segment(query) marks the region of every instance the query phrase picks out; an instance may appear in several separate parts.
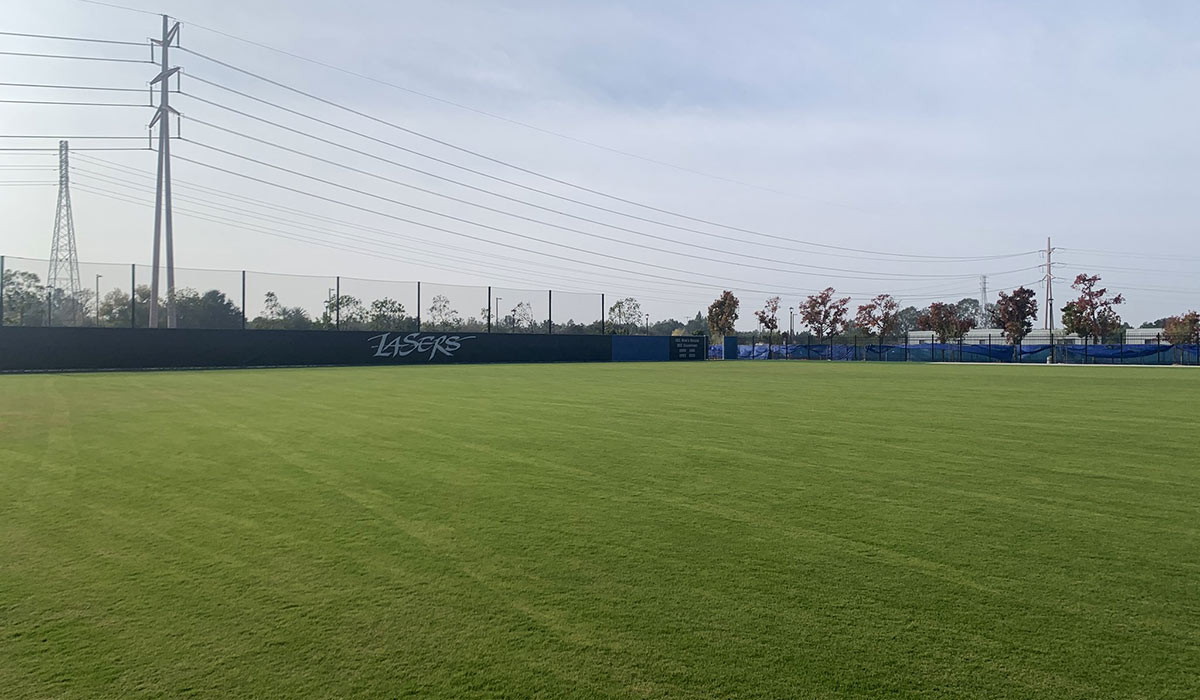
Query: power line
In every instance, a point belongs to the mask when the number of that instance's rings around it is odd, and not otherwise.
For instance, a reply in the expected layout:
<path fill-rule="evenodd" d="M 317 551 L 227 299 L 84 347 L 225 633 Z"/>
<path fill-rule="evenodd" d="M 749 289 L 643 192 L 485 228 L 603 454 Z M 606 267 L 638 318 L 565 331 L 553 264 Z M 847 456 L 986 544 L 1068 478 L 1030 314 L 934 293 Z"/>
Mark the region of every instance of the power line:
<path fill-rule="evenodd" d="M 0 55 L 24 57 L 44 58 L 74 60 L 80 60 L 104 62 L 131 63 L 145 64 L 154 62 L 144 59 L 134 59 L 111 57 L 85 56 L 28 52 L 0 51 Z"/>
<path fill-rule="evenodd" d="M 313 238 L 294 233 L 229 219 L 191 210 L 185 207 L 175 207 L 176 211 L 190 217 L 239 229 L 319 246 L 403 262 L 415 262 L 411 257 L 401 257 L 376 250 L 360 248 Z M 530 274 L 525 270 L 487 263 L 485 267 L 479 268 L 480 263 L 468 263 L 477 267 L 475 273 L 485 275 L 491 279 L 500 279 L 520 285 L 530 283 L 527 279 L 496 274 L 494 270 L 506 270 L 524 275 Z M 130 197 L 92 186 L 77 184 L 77 189 L 118 201 L 147 206 L 154 206 L 151 202 Z M 452 272 L 462 272 L 462 260 L 457 260 L 459 267 L 450 267 L 427 260 L 415 260 L 421 264 Z M 643 299 L 672 303 L 695 303 L 691 298 L 665 299 L 641 295 Z M 576 294 L 601 295 L 599 293 L 560 287 L 553 290 Z M 415 250 L 404 246 L 368 240 L 363 242 L 406 250 Z M 704 289 L 713 290 L 713 285 L 704 285 Z M 388 280 L 364 280 L 382 282 L 397 282 Z M 526 289 L 521 291 L 544 291 L 540 289 Z M 663 292 L 650 290 L 650 294 L 659 294 Z M 630 291 L 636 291 L 640 294 L 642 290 L 626 288 Z M 418 253 L 429 255 L 429 253 L 418 249 Z M 550 280 L 556 277 L 552 275 L 543 277 Z M 323 231 L 332 235 L 337 235 L 330 231 Z"/>
<path fill-rule="evenodd" d="M 131 88 L 100 86 L 86 86 L 34 83 L 6 82 L 0 82 L 0 86 L 9 87 L 18 87 L 52 89 L 122 92 L 148 93 L 146 88 Z"/>
<path fill-rule="evenodd" d="M 328 139 L 188 93 L 183 93 L 184 97 L 326 144 L 426 176 L 515 203 L 609 228 L 694 248 L 768 261 L 773 259 L 736 253 L 668 238 L 574 214 L 558 209 L 541 205 L 418 168 Z M 306 151 L 298 151 L 274 142 L 256 138 L 242 132 L 192 117 L 191 121 L 234 135 L 287 151 L 342 167 L 346 166 L 319 158 Z M 743 239 L 633 216 L 631 218 L 711 237 L 746 244 Z M 532 189 L 536 192 L 622 216 L 631 216 L 623 212 L 592 205 L 500 179 L 505 183 Z M 433 195 L 473 206 L 481 205 L 396 180 L 388 181 Z M 308 116 L 312 120 L 406 151 L 411 150 Z M 1028 253 L 1020 253 L 1009 255 L 956 259 L 955 262 L 988 260 L 1019 257 Z M 832 253 L 818 253 L 835 257 L 896 262 L 892 259 Z M 753 242 L 756 245 L 810 254 L 814 251 L 775 244 Z M 800 265 L 807 268 L 839 271 L 838 269 L 812 265 Z M 949 260 L 919 261 L 920 262 L 949 262 Z M 189 76 L 194 79 L 210 84 L 212 82 Z"/>
<path fill-rule="evenodd" d="M 0 31 L 0 35 L 19 37 L 44 39 L 117 45 L 142 46 L 147 46 L 147 42 L 136 42 L 104 39 L 50 35 L 27 33 Z"/>
<path fill-rule="evenodd" d="M 283 219 L 273 215 L 260 213 L 192 195 L 182 195 L 180 199 L 211 207 L 225 213 L 250 217 L 266 221 L 302 227 L 314 232 L 351 237 L 359 241 L 411 250 L 440 257 L 437 252 L 410 248 L 393 243 L 335 232 L 326 227 L 320 228 L 311 224 Z M 394 232 L 313 214 L 283 207 L 275 207 L 249 198 L 239 197 L 218 190 L 219 195 L 247 200 L 252 204 L 290 214 L 299 218 L 317 220 L 387 236 L 418 242 L 424 241 Z M 577 276 L 581 274 L 594 275 L 589 272 L 493 254 L 489 254 L 476 250 L 439 243 L 438 248 L 487 257 L 486 264 L 493 264 L 494 259 L 506 260 L 535 267 L 537 274 L 544 274 L 541 268 L 548 267 L 561 270 Z M 146 187 L 127 180 L 106 175 L 83 168 L 73 167 L 74 171 L 109 183 L 143 192 L 147 191 Z M 644 280 L 631 280 L 637 283 L 646 284 L 651 282 Z M 531 274 L 531 270 L 518 270 L 525 275 Z M 101 191 L 108 192 L 92 185 L 85 185 Z M 603 279 L 610 281 L 614 278 L 610 275 Z M 701 285 L 706 289 L 711 289 L 711 285 Z M 661 293 L 668 290 L 660 290 L 653 293 Z"/>
<path fill-rule="evenodd" d="M 175 181 L 190 188 L 208 192 L 255 206 L 284 213 L 303 219 L 308 219 L 417 242 L 424 241 L 397 232 L 367 226 L 292 208 L 272 205 L 257 199 L 181 180 Z M 536 270 L 533 274 L 543 274 L 542 268 L 559 269 L 574 275 L 601 276 L 597 273 L 493 254 L 487 254 L 477 250 L 459 247 L 444 243 L 438 243 L 438 248 L 458 251 L 473 255 L 486 255 L 489 263 L 493 259 L 507 260 L 519 264 L 535 266 Z M 301 224 L 222 203 L 217 203 L 190 195 L 185 195 L 180 198 L 212 206 L 228 213 L 247 215 L 264 220 L 303 226 L 313 231 L 334 233 L 326 229 L 318 229 L 308 224 Z M 120 172 L 124 172 L 150 180 L 153 176 L 135 169 L 111 163 L 100 158 L 86 157 L 90 164 L 94 164 Z M 147 191 L 142 187 L 128 180 L 100 174 L 83 168 L 74 168 L 79 172 L 122 186 Z M 917 297 L 918 293 L 939 289 L 946 293 L 958 291 L 941 284 L 934 287 L 929 286 L 900 290 L 906 298 L 935 298 L 939 295 Z M 647 280 L 631 280 L 637 284 L 666 284 Z M 610 282 L 615 278 L 611 275 L 605 275 L 602 283 Z M 698 288 L 711 289 L 713 285 L 697 284 Z M 370 238 L 365 241 L 385 245 L 390 245 Z M 860 292 L 846 292 L 854 296 L 867 296 Z M 667 290 L 651 291 L 661 294 L 678 285 L 671 285 Z M 531 270 L 518 270 L 523 274 L 529 275 Z M 629 279 L 618 276 L 619 281 Z"/>
<path fill-rule="evenodd" d="M 42 135 L 13 135 L 5 134 L 0 136 L 0 139 L 39 139 L 72 140 L 145 140 L 147 136 L 126 136 L 104 135 L 82 136 Z"/>
<path fill-rule="evenodd" d="M 700 223 L 743 233 L 792 242 L 797 242 L 815 247 L 861 253 L 883 255 L 903 258 L 958 259 L 951 256 L 930 256 L 876 251 L 798 240 L 724 224 L 627 199 L 541 173 L 443 140 L 380 118 L 285 84 L 182 46 L 182 51 L 215 64 L 341 110 L 478 158 L 559 184 L 634 206 Z"/>
<path fill-rule="evenodd" d="M 188 73 L 188 78 L 279 110 L 397 150 L 485 178 L 569 203 L 647 223 L 710 237 L 784 250 L 844 258 L 878 260 L 894 262 L 892 258 L 865 258 L 861 255 L 852 255 L 819 251 L 756 241 L 750 241 L 629 213 L 558 194 L 453 162 L 322 119 Z M 479 187 L 371 154 L 371 157 L 441 180 L 500 197 L 528 203 Z M 290 131 L 296 130 L 266 119 L 189 93 L 182 93 L 187 97 L 233 113 Z M 925 260 L 913 260 L 919 262 L 975 261 L 1019 256 L 1027 253 L 1009 255 Z M 345 149 L 362 152 L 341 144 L 305 134 L 317 140 L 324 141 Z M 780 240 L 792 241 L 784 237 L 774 237 Z M 800 245 L 810 245 L 801 241 Z"/>
<path fill-rule="evenodd" d="M 623 240 L 558 224 L 481 204 L 435 191 L 357 168 L 245 134 L 192 117 L 191 121 L 236 136 L 346 170 L 487 211 L 554 228 L 623 245 L 628 245 L 658 252 L 689 257 L 713 263 L 712 258 Z M 825 272 L 839 272 L 857 274 L 869 274 L 871 278 L 901 279 L 958 278 L 974 277 L 974 275 L 922 275 L 878 273 L 781 261 L 794 267 Z M 613 227 L 633 234 L 728 256 L 772 262 L 771 258 L 744 254 L 672 239 L 622 227 Z M 403 206 L 466 223 L 478 225 L 476 222 L 403 202 Z M 796 271 L 775 267 L 727 261 L 730 264 L 771 271 L 788 273 Z M 230 156 L 264 164 L 247 156 L 193 141 L 198 145 Z M 602 222 L 584 219 L 592 223 L 607 225 Z M 573 215 L 555 211 L 568 217 Z"/>
<path fill-rule="evenodd" d="M 189 26 L 223 36 L 303 61 L 457 108 L 558 138 L 627 157 L 688 173 L 745 187 L 788 197 L 799 198 L 795 194 L 725 176 L 718 175 L 634 153 L 556 131 L 433 95 L 375 77 L 287 51 L 188 21 Z M 818 198 L 806 197 L 810 201 L 866 213 L 862 208 Z"/>
<path fill-rule="evenodd" d="M 1069 248 L 1060 248 L 1061 250 L 1088 254 L 1107 256 L 1112 256 L 1126 258 L 1136 258 L 1177 261 L 1200 262 L 1200 258 L 1194 257 L 1184 257 L 1172 255 L 1158 255 L 1142 253 L 1113 251 L 1089 249 Z"/>
<path fill-rule="evenodd" d="M 84 148 L 72 148 L 73 153 L 80 151 L 94 152 L 107 151 L 149 151 L 154 150 L 148 147 L 86 147 Z M 57 148 L 28 147 L 30 148 L 22 147 L 16 148 L 0 147 L 0 152 L 27 152 L 31 153 L 38 152 L 57 152 Z"/>
<path fill-rule="evenodd" d="M 364 190 L 314 176 L 257 159 L 185 139 L 187 141 L 232 157 L 354 193 L 485 229 L 540 243 L 594 256 L 676 272 L 688 274 L 687 270 L 640 261 L 590 250 L 559 242 L 545 239 L 439 212 Z M 280 188 L 291 189 L 278 183 L 251 177 L 244 173 L 232 171 L 209 164 L 180 157 L 180 159 Z M 488 242 L 497 245 L 507 245 L 462 233 L 398 217 L 400 220 L 437 230 Z M 626 244 L 670 254 L 697 257 L 688 254 L 664 250 L 638 244 Z M 758 267 L 775 271 L 796 274 L 794 271 L 735 263 L 747 267 Z M 886 279 L 891 280 L 896 278 L 854 277 L 854 279 Z M 541 251 L 526 251 L 541 255 L 552 255 Z M 346 205 L 338 200 L 329 200 Z M 709 258 L 699 258 L 711 262 Z M 313 194 L 299 191 L 310 196 Z"/>
<path fill-rule="evenodd" d="M 199 219 L 249 231 L 263 233 L 301 242 L 311 243 L 325 247 L 406 262 L 413 262 L 412 258 L 400 258 L 376 251 L 350 247 L 304 236 L 290 232 L 282 232 L 277 229 L 267 229 L 256 224 L 251 224 L 200 213 L 184 208 L 177 208 L 177 211 Z M 491 279 L 504 279 L 519 285 L 531 283 L 527 278 L 514 278 L 495 274 L 492 268 L 511 271 L 521 275 L 531 274 L 529 270 L 498 265 L 490 261 L 483 263 L 469 263 L 484 271 L 475 274 L 482 274 Z M 670 290 L 647 290 L 627 286 L 622 282 L 622 288 L 627 291 L 637 292 L 642 299 L 667 303 L 696 303 L 695 298 L 682 296 L 672 299 L 645 295 L 670 293 Z M 120 201 L 147 206 L 153 206 L 148 201 L 131 198 L 125 195 L 91 185 L 77 183 L 77 188 L 87 192 Z M 368 239 L 358 238 L 342 234 L 342 236 L 365 243 L 406 250 L 415 250 L 406 246 Z M 933 299 L 956 293 L 948 289 L 944 294 L 921 296 L 905 294 L 899 298 L 912 300 L 919 299 Z M 553 290 L 575 294 L 598 295 L 600 293 L 555 286 Z M 450 267 L 421 260 L 417 260 L 422 264 L 454 272 L 462 272 L 461 267 Z M 710 292 L 718 285 L 706 284 L 687 285 Z M 539 274 L 545 279 L 552 279 L 557 277 L 540 271 L 534 274 Z M 338 232 L 316 229 L 317 232 L 338 236 Z M 749 290 L 734 286 L 734 290 L 743 292 L 747 291 L 765 293 L 760 290 Z M 526 289 L 514 289 L 514 291 L 540 292 L 544 289 Z M 393 280 L 362 280 L 386 283 L 399 283 Z M 211 207 L 219 211 L 227 208 L 218 205 Z M 420 254 L 431 255 L 428 251 L 416 249 Z M 465 261 L 457 258 L 448 258 L 461 264 Z M 509 258 L 503 258 L 521 263 L 525 261 Z M 611 277 L 606 277 L 603 282 L 611 282 Z M 850 292 L 849 294 L 860 296 L 865 295 Z M 233 212 L 245 211 L 232 208 Z M 190 198 L 198 202 L 204 201 L 194 198 Z M 578 271 L 568 270 L 577 275 Z M 262 273 L 275 275 L 281 273 Z M 266 218 L 261 215 L 256 218 Z M 477 267 L 484 264 L 483 268 Z M 558 278 L 574 280 L 569 278 Z"/>
<path fill-rule="evenodd" d="M 400 237 L 420 242 L 421 240 L 383 229 L 363 225 L 309 212 L 299 211 L 292 207 L 284 207 L 272 205 L 260 200 L 183 180 L 176 180 L 192 188 L 212 193 L 218 196 L 228 198 L 291 215 L 342 225 L 347 227 L 394 237 Z M 573 274 L 594 274 L 589 271 L 555 266 L 551 264 L 501 256 L 472 249 L 453 246 L 445 243 L 438 243 L 439 248 L 443 248 L 508 260 L 519 263 L 536 266 L 539 270 L 543 267 L 557 268 Z M 149 174 L 94 157 L 84 157 L 90 163 L 121 172 L 129 173 L 144 178 L 152 178 Z M 642 284 L 666 284 L 647 280 L 635 280 Z M 122 184 L 130 181 L 111 178 L 114 183 Z M 711 285 L 703 284 L 704 289 L 711 288 Z M 613 279 L 612 275 L 607 275 L 604 279 Z M 94 176 L 99 174 L 84 170 Z"/>
<path fill-rule="evenodd" d="M 155 16 L 160 16 L 160 13 L 145 10 L 97 0 L 77 0 L 80 2 L 100 6 L 124 10 L 126 11 Z"/>
<path fill-rule="evenodd" d="M 570 262 L 579 262 L 573 258 L 514 245 L 496 242 L 485 238 L 401 217 L 329 197 L 316 194 L 182 156 L 175 156 L 177 159 L 245 179 L 342 206 L 374 214 L 424 228 L 489 244 Z M 596 253 L 564 244 L 550 244 L 588 254 L 611 259 L 627 264 L 639 265 L 687 274 L 689 271 L 602 253 Z M 652 277 L 678 283 L 690 283 L 694 281 L 642 272 L 596 263 L 585 263 L 591 266 L 619 272 L 632 272 L 641 276 Z M 352 188 L 325 181 L 323 182 L 364 195 L 387 200 L 383 197 Z M 503 232 L 525 239 L 548 243 L 543 239 L 498 229 Z M 744 290 L 770 294 L 778 291 L 740 287 Z M 716 278 L 732 281 L 739 285 L 747 285 L 755 283 L 727 278 Z M 293 171 L 299 177 L 312 177 Z"/>
<path fill-rule="evenodd" d="M 139 108 L 152 107 L 154 105 L 146 104 L 120 103 L 86 102 L 70 101 L 32 100 L 7 99 L 0 99 L 0 103 L 13 104 L 72 106 L 113 107 L 135 107 Z"/>

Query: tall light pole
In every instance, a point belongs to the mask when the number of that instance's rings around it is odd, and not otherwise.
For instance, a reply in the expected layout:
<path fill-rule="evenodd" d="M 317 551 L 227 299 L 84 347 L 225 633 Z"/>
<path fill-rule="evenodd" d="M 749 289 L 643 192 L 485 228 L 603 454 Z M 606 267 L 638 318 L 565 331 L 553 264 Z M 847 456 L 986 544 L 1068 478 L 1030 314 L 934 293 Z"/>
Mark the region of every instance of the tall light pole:
<path fill-rule="evenodd" d="M 96 325 L 99 326 L 100 324 L 100 282 L 99 282 L 103 275 L 101 274 L 95 274 L 95 315 Z"/>
<path fill-rule="evenodd" d="M 645 317 L 646 329 L 646 334 L 650 336 L 650 314 L 646 313 Z"/>
<path fill-rule="evenodd" d="M 789 307 L 789 328 L 788 345 L 795 343 L 794 334 L 794 307 Z M 785 347 L 785 357 L 790 359 L 790 350 Z"/>

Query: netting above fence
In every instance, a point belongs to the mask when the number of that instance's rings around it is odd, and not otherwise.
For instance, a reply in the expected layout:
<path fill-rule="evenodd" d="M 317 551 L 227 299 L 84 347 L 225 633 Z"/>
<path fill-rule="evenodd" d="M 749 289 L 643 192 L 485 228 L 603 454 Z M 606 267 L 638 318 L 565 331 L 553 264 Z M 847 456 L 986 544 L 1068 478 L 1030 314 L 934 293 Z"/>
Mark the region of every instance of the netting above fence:
<path fill-rule="evenodd" d="M 177 328 L 276 330 L 330 329 L 349 330 L 451 330 L 505 333 L 561 333 L 584 334 L 604 332 L 604 295 L 410 281 L 394 281 L 344 277 L 175 268 L 175 299 L 168 298 L 168 281 L 164 270 L 158 287 L 159 327 L 169 327 L 172 305 Z M 80 263 L 81 288 L 73 292 L 45 285 L 49 261 L 2 255 L 4 285 L 0 288 L 0 324 L 27 326 L 149 327 L 152 275 L 150 266 Z"/>

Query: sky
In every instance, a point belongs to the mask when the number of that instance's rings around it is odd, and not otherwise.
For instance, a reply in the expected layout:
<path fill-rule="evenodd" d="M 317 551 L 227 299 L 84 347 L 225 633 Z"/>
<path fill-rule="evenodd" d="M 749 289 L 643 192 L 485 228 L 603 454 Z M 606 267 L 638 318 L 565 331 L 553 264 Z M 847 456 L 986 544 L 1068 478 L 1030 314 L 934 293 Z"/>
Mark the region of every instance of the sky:
<path fill-rule="evenodd" d="M 829 285 L 859 304 L 882 292 L 915 306 L 980 296 L 980 275 L 987 275 L 988 295 L 1035 283 L 1040 300 L 1047 237 L 1054 247 L 1056 307 L 1068 301 L 1075 274 L 1094 273 L 1127 298 L 1121 315 L 1134 324 L 1198 307 L 1200 144 L 1194 136 L 1200 73 L 1200 5 L 1187 2 L 453 2 L 152 2 L 123 0 L 124 10 L 75 0 L 9 0 L 1 31 L 144 42 L 161 31 L 160 12 L 180 20 L 180 93 L 170 96 L 182 138 L 172 143 L 177 284 L 240 294 L 240 270 L 247 270 L 247 309 L 254 315 L 266 290 L 313 309 L 335 288 L 368 299 L 390 296 L 413 308 L 420 279 L 423 307 L 441 293 L 464 315 L 479 315 L 491 284 L 500 310 L 526 300 L 539 318 L 594 320 L 605 300 L 633 295 L 654 318 L 693 316 L 726 288 L 742 299 L 741 328 L 753 328 L 752 312 L 777 293 L 784 311 Z M 56 147 L 58 138 L 72 137 L 72 205 L 83 284 L 129 285 L 129 265 L 151 262 L 155 154 L 150 151 L 87 151 L 87 147 L 146 147 L 151 108 L 0 103 L 0 148 Z M 0 253 L 42 274 L 49 253 L 57 193 L 54 152 L 0 151 L 0 183 L 0 195 Z M 156 65 L 0 55 L 5 82 L 147 89 Z M 149 60 L 149 46 L 96 44 L 0 35 L 0 50 Z M 146 103 L 150 94 L 0 86 L 0 99 Z"/>

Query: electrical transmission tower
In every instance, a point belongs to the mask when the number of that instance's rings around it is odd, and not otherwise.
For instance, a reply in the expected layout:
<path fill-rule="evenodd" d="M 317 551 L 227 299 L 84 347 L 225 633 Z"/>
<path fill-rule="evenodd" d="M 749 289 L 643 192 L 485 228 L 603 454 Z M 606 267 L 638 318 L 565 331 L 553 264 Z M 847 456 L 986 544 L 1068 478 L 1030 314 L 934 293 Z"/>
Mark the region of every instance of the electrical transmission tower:
<path fill-rule="evenodd" d="M 1054 331 L 1054 307 L 1052 283 L 1053 277 L 1052 266 L 1053 268 L 1052 255 L 1054 250 L 1051 246 L 1051 240 L 1048 236 L 1046 250 L 1046 261 L 1044 265 L 1046 269 L 1044 280 L 1046 287 L 1045 292 L 1046 298 L 1044 329 Z"/>
<path fill-rule="evenodd" d="M 59 145 L 59 188 L 47 282 L 50 297 L 48 304 L 52 307 L 55 295 L 61 292 L 64 299 L 74 306 L 75 323 L 79 323 L 81 284 L 71 206 L 69 183 L 69 150 L 68 141 L 62 140 Z M 52 308 L 48 310 L 51 320 L 53 312 Z"/>
<path fill-rule="evenodd" d="M 169 105 L 169 78 L 178 72 L 179 67 L 169 67 L 169 49 L 173 43 L 178 46 L 179 22 L 172 24 L 167 15 L 162 15 L 162 37 L 158 40 L 151 39 L 152 44 L 160 47 L 160 72 L 151 84 L 158 83 L 160 89 L 159 104 L 149 127 L 158 126 L 158 158 L 155 219 L 152 261 L 152 285 L 149 310 L 149 328 L 157 328 L 159 319 L 160 249 L 165 227 L 167 282 L 167 328 L 176 328 L 176 320 L 173 237 L 170 156 L 170 115 L 179 113 Z"/>

